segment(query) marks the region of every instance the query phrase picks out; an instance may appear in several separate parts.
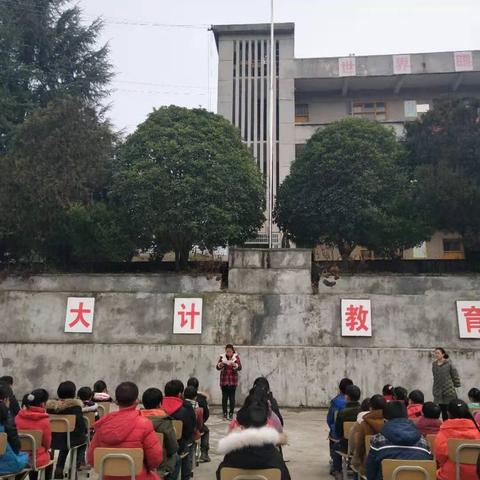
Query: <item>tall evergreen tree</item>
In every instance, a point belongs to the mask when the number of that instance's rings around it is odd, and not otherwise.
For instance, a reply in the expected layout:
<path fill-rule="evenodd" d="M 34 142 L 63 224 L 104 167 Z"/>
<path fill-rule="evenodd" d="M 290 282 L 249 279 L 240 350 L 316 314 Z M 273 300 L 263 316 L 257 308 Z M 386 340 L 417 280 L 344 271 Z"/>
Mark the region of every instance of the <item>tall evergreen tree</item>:
<path fill-rule="evenodd" d="M 88 26 L 81 24 L 81 10 L 76 6 L 70 7 L 68 0 L 0 0 L 0 153 L 5 151 L 14 127 L 19 124 L 36 108 L 43 107 L 56 98 L 66 96 L 78 98 L 95 107 L 107 92 L 106 86 L 111 77 L 111 67 L 108 61 L 108 46 L 96 47 L 98 37 L 103 23 L 98 19 Z"/>

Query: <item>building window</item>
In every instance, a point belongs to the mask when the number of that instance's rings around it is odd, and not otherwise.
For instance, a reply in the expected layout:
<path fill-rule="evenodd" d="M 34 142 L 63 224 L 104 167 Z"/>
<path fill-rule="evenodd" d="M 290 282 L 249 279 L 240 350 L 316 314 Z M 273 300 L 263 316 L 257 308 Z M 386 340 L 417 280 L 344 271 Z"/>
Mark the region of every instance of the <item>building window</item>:
<path fill-rule="evenodd" d="M 353 103 L 353 116 L 357 116 L 371 120 L 381 121 L 385 121 L 387 119 L 386 110 L 386 102 L 367 102 L 363 103 Z"/>
<path fill-rule="evenodd" d="M 295 159 L 298 159 L 300 155 L 303 151 L 305 147 L 305 144 L 296 144 L 295 147 Z"/>
<path fill-rule="evenodd" d="M 308 123 L 309 119 L 309 113 L 308 104 L 296 104 L 295 107 L 295 123 Z"/>
<path fill-rule="evenodd" d="M 443 246 L 444 252 L 448 253 L 455 252 L 461 252 L 463 251 L 462 244 L 462 239 L 443 239 Z"/>

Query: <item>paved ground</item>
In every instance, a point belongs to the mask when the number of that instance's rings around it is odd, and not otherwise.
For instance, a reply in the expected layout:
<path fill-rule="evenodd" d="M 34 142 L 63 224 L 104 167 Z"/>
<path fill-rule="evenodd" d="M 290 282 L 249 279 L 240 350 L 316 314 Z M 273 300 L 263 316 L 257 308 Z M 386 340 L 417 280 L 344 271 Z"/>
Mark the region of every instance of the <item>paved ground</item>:
<path fill-rule="evenodd" d="M 325 410 L 297 410 L 281 409 L 285 422 L 285 430 L 289 438 L 289 444 L 284 450 L 284 454 L 291 476 L 293 480 L 330 480 L 328 463 L 329 459 Z M 219 439 L 225 435 L 227 423 L 221 419 L 219 411 L 214 411 L 208 422 L 211 433 L 210 438 L 212 463 L 201 464 L 194 471 L 194 480 L 215 480 L 215 473 L 222 458 L 216 452 Z"/>

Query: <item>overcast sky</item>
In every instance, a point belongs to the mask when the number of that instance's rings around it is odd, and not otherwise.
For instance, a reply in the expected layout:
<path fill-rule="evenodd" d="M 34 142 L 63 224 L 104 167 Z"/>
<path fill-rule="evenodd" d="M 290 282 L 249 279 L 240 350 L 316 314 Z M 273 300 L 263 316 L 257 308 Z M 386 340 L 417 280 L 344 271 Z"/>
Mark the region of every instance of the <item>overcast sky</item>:
<path fill-rule="evenodd" d="M 112 85 L 113 92 L 109 100 L 111 105 L 110 116 L 116 128 L 132 131 L 154 107 L 173 104 L 191 107 L 201 106 L 216 111 L 216 74 L 217 58 L 214 40 L 207 26 L 215 24 L 270 22 L 270 0 L 78 0 L 87 22 L 100 15 L 107 21 L 100 42 L 109 42 L 111 53 L 110 57 L 116 75 Z M 275 21 L 280 22 L 295 22 L 296 57 L 315 57 L 370 54 L 409 53 L 435 51 L 480 49 L 480 0 L 275 0 Z"/>

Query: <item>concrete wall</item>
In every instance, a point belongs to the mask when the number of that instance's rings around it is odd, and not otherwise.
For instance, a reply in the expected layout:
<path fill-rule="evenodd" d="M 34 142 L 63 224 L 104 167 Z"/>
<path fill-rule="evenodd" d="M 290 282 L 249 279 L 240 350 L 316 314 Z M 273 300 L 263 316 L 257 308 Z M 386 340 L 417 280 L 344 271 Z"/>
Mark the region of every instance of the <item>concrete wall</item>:
<path fill-rule="evenodd" d="M 219 280 L 213 278 L 166 275 L 103 276 L 99 275 L 38 276 L 22 279 L 9 277 L 0 284 L 0 317 L 2 321 L 2 341 L 0 352 L 0 374 L 15 374 L 19 394 L 42 385 L 54 392 L 59 381 L 72 378 L 79 386 L 103 378 L 112 386 L 124 379 L 135 380 L 142 389 L 152 385 L 162 386 L 172 377 L 186 378 L 196 374 L 217 404 L 220 400 L 217 373 L 214 366 L 224 344 L 231 341 L 238 345 L 243 364 L 240 392 L 244 396 L 256 375 L 267 375 L 282 405 L 324 406 L 335 390 L 338 379 L 345 375 L 351 376 L 368 395 L 378 392 L 384 383 L 402 384 L 408 388 L 421 387 L 430 398 L 431 386 L 431 349 L 439 344 L 449 350 L 463 380 L 462 396 L 478 382 L 479 340 L 459 340 L 454 301 L 458 299 L 479 299 L 480 276 L 343 276 L 333 288 L 320 285 L 318 294 L 279 293 L 261 294 L 221 292 Z M 340 333 L 340 298 L 371 298 L 373 308 L 373 338 L 341 338 Z M 201 294 L 204 300 L 204 329 L 202 335 L 182 336 L 172 334 L 173 300 L 176 294 Z M 68 295 L 91 295 L 96 297 L 96 326 L 93 335 L 63 334 L 65 308 Z"/>

